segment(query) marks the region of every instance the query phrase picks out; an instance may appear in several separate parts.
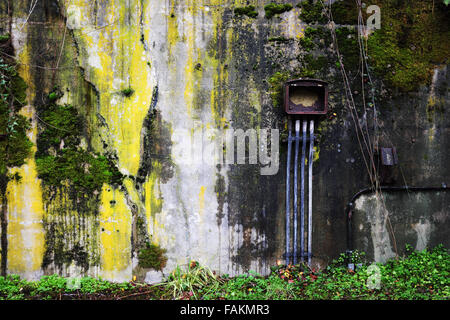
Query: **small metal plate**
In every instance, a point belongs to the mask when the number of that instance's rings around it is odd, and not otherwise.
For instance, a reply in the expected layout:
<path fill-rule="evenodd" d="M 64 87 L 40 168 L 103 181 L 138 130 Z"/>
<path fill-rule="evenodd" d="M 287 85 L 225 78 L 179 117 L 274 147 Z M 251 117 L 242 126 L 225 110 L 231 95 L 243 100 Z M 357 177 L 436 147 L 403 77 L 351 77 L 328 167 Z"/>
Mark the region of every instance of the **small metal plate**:
<path fill-rule="evenodd" d="M 381 148 L 381 160 L 383 165 L 388 166 L 392 166 L 398 164 L 398 160 L 395 148 Z"/>

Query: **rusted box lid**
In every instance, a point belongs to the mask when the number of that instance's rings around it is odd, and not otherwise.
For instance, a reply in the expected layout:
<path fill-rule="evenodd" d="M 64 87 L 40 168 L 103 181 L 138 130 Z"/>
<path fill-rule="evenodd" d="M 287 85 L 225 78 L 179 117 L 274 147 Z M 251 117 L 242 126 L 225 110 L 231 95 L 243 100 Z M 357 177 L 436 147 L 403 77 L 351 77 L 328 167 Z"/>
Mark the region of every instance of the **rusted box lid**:
<path fill-rule="evenodd" d="M 285 111 L 289 114 L 318 115 L 327 114 L 328 94 L 328 86 L 325 81 L 314 79 L 296 79 L 294 80 L 290 80 L 285 83 L 284 91 L 285 97 Z"/>

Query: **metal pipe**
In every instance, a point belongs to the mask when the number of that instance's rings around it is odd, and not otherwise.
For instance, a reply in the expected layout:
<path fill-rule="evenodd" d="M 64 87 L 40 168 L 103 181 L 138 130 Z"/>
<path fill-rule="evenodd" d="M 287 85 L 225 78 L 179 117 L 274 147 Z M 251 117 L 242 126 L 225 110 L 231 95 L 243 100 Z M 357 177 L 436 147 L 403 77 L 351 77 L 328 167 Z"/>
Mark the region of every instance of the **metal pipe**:
<path fill-rule="evenodd" d="M 298 162 L 299 142 L 300 138 L 299 136 L 300 124 L 300 120 L 296 120 L 295 125 L 296 136 L 295 137 L 295 145 L 294 168 L 294 200 L 293 198 L 294 204 L 294 217 L 293 222 L 294 226 L 293 231 L 294 232 L 293 239 L 293 264 L 296 264 L 297 260 L 297 234 L 298 236 L 297 227 L 298 205 L 297 195 L 298 191 L 298 185 L 297 187 L 298 177 Z"/>
<path fill-rule="evenodd" d="M 304 242 L 304 198 L 305 180 L 305 160 L 307 132 L 307 121 L 303 119 L 302 141 L 302 146 L 301 169 L 301 218 L 300 225 L 301 223 L 301 228 L 300 235 L 301 233 L 300 245 L 301 251 L 300 255 L 302 263 L 304 260 L 304 247 L 305 249 Z"/>
<path fill-rule="evenodd" d="M 310 142 L 309 150 L 308 167 L 308 192 L 309 190 L 308 199 L 308 265 L 311 266 L 312 248 L 312 191 L 313 193 L 312 178 L 313 157 L 314 151 L 314 120 L 310 120 L 310 134 L 309 138 Z"/>
<path fill-rule="evenodd" d="M 290 205 L 290 161 L 291 157 L 292 137 L 292 123 L 290 119 L 288 119 L 288 131 L 289 129 L 288 138 L 288 147 L 287 156 L 286 189 L 286 265 L 289 265 L 290 261 Z"/>

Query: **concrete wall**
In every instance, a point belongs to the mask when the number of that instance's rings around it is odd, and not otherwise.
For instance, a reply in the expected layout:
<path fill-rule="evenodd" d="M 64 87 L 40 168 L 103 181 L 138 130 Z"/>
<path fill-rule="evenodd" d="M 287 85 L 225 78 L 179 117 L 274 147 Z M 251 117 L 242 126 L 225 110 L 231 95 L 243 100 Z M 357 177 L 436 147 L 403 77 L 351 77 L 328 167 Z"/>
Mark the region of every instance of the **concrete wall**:
<path fill-rule="evenodd" d="M 64 93 L 57 103 L 75 105 L 85 120 L 84 144 L 93 152 L 112 155 L 119 170 L 125 177 L 120 186 L 104 184 L 102 188 L 87 196 L 83 207 L 70 196 L 71 184 L 54 189 L 42 183 L 37 174 L 34 156 L 30 157 L 25 166 L 11 169 L 25 178 L 10 182 L 7 189 L 8 221 L 8 272 L 31 278 L 55 272 L 65 275 L 87 274 L 117 281 L 130 280 L 134 274 L 143 279 L 147 271 L 138 267 L 137 253 L 145 241 L 153 242 L 166 249 L 168 260 L 165 273 L 193 259 L 222 273 L 235 274 L 250 270 L 264 273 L 283 256 L 285 245 L 285 198 L 286 118 L 281 108 L 272 106 L 270 78 L 279 70 L 293 74 L 304 67 L 300 59 L 306 52 L 300 41 L 308 25 L 298 18 L 299 7 L 270 19 L 264 17 L 263 2 L 255 2 L 259 14 L 256 19 L 234 16 L 233 8 L 244 5 L 237 1 L 102 0 L 38 1 L 32 13 L 28 15 L 31 1 L 10 1 L 9 16 L 6 4 L 0 6 L 3 32 L 10 27 L 16 57 L 20 64 L 20 74 L 28 84 L 28 103 L 23 112 L 33 121 L 29 136 L 34 143 L 43 125 L 36 115 L 55 85 Z M 317 129 L 319 138 L 314 165 L 314 187 L 313 250 L 315 263 L 321 266 L 346 249 L 346 225 L 345 206 L 354 193 L 369 183 L 350 114 L 345 103 L 345 94 L 333 47 L 316 49 L 314 54 L 326 56 L 332 65 L 315 74 L 330 83 L 330 116 L 324 117 Z M 440 185 L 449 178 L 450 120 L 443 113 L 430 111 L 430 99 L 448 108 L 448 74 L 446 65 L 437 67 L 432 83 L 418 90 L 383 99 L 377 110 L 380 144 L 395 145 L 399 156 L 399 167 L 395 173 L 398 185 Z M 280 168 L 276 175 L 260 175 L 260 165 L 216 165 L 208 152 L 228 129 L 275 128 L 281 131 Z M 388 195 L 386 199 L 391 216 L 405 216 L 405 222 L 399 218 L 396 239 L 409 239 L 418 248 L 448 241 L 448 195 L 429 195 L 425 202 L 418 196 L 413 200 L 422 205 L 397 210 L 406 196 Z M 388 241 L 384 253 L 374 249 L 384 231 L 376 232 L 368 227 L 379 214 L 372 196 L 358 199 L 358 226 L 355 239 L 379 261 L 392 254 L 392 243 Z M 185 158 L 191 151 L 195 155 L 203 154 L 202 161 L 186 165 Z M 192 150 L 192 143 L 200 132 L 203 150 Z M 361 116 L 361 124 L 373 123 L 373 111 Z M 135 90 L 129 98 L 120 93 L 126 87 Z M 208 129 L 214 129 L 215 136 L 207 136 Z M 276 36 L 289 41 L 272 41 Z M 178 136 L 176 132 L 187 132 L 188 136 Z"/>

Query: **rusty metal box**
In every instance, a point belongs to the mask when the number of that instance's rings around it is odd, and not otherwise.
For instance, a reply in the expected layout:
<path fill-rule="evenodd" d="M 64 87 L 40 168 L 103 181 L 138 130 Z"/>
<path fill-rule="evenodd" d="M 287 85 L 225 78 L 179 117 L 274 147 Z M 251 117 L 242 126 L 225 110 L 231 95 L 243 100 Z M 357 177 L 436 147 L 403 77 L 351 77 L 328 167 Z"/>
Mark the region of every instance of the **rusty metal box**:
<path fill-rule="evenodd" d="M 293 80 L 286 81 L 284 88 L 285 102 L 285 110 L 288 114 L 311 115 L 322 115 L 327 113 L 328 95 L 328 86 L 325 81 L 314 79 L 297 79 Z"/>

